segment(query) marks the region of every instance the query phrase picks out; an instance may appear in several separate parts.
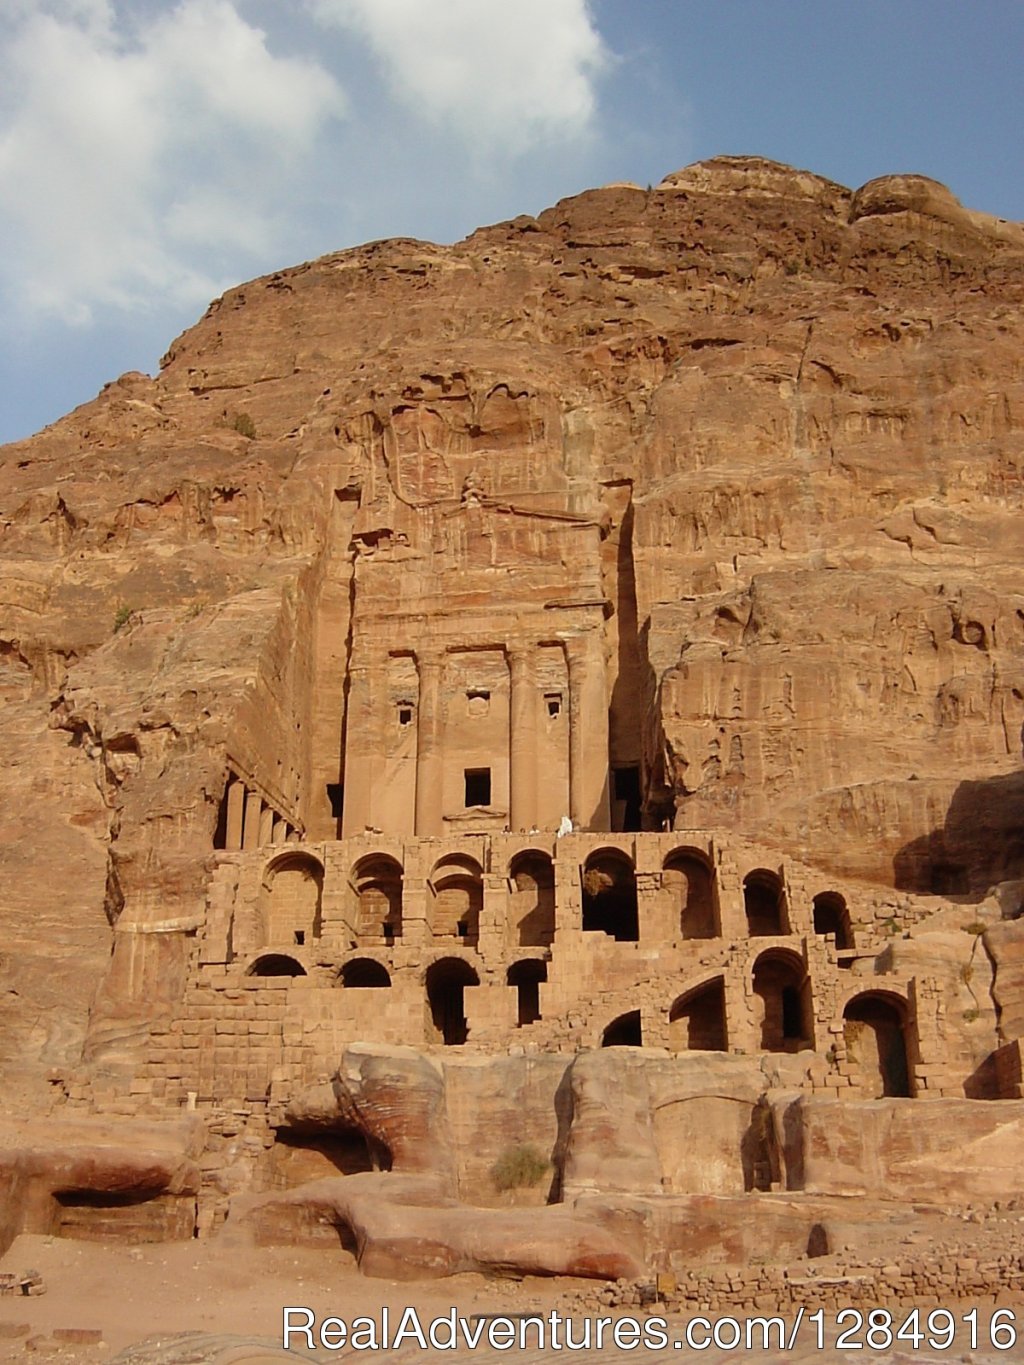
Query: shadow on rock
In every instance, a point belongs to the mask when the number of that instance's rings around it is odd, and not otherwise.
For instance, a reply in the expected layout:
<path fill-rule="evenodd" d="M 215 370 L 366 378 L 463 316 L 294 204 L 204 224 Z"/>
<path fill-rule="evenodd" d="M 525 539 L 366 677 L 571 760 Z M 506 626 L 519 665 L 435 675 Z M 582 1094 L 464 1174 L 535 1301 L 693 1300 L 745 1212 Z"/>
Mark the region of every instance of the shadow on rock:
<path fill-rule="evenodd" d="M 988 779 L 962 781 L 955 791 L 942 827 L 903 845 L 893 859 L 894 883 L 897 890 L 926 895 L 942 895 L 967 905 L 981 901 L 995 884 L 1024 876 L 1024 771 Z"/>

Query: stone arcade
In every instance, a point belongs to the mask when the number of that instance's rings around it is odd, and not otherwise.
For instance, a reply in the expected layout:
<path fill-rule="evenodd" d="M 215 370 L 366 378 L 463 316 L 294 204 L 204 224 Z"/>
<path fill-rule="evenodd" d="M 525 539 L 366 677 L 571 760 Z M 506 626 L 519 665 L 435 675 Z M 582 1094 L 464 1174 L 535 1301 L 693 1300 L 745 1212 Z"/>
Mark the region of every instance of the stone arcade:
<path fill-rule="evenodd" d="M 574 1051 L 618 1043 L 743 1054 L 817 1052 L 808 1082 L 836 1096 L 962 1093 L 960 1077 L 937 1069 L 942 1053 L 928 1027 L 937 1002 L 931 981 L 893 972 L 863 976 L 884 950 L 885 938 L 873 920 L 853 925 L 841 893 L 817 892 L 809 869 L 754 869 L 742 877 L 735 860 L 757 856 L 741 846 L 720 847 L 703 831 L 656 834 L 476 835 L 421 840 L 369 835 L 222 860 L 211 887 L 209 918 L 199 946 L 187 1013 L 174 1024 L 152 1065 L 153 1076 L 179 1071 L 178 1092 L 221 1101 L 270 1081 L 308 1084 L 351 1040 L 427 1047 L 462 1044 L 491 1053 L 515 1048 Z M 273 1003 L 276 1038 L 289 1020 L 303 1035 L 305 1065 L 289 1067 L 264 1033 L 233 1038 L 231 1062 L 216 1029 L 206 1029 L 198 1050 L 175 1051 L 212 1005 L 224 1023 Z"/>

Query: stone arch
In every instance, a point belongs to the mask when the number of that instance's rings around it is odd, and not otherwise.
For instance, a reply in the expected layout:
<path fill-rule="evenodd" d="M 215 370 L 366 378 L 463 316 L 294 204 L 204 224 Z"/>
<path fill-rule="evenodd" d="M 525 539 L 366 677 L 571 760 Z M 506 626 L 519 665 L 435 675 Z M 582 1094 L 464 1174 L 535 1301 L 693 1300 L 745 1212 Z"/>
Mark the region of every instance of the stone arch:
<path fill-rule="evenodd" d="M 516 854 L 509 867 L 509 878 L 511 886 L 511 918 L 518 945 L 522 947 L 549 947 L 553 941 L 555 932 L 555 894 L 554 867 L 550 854 L 530 848 Z"/>
<path fill-rule="evenodd" d="M 264 872 L 260 901 L 264 944 L 269 946 L 306 945 L 321 936 L 321 905 L 324 875 L 324 868 L 319 859 L 306 852 L 285 852 L 269 862 Z"/>
<path fill-rule="evenodd" d="M 539 985 L 547 981 L 547 966 L 544 961 L 537 959 L 520 959 L 508 968 L 506 978 L 507 984 L 517 990 L 517 1026 L 522 1027 L 541 1019 L 540 998 Z"/>
<path fill-rule="evenodd" d="M 701 851 L 691 848 L 679 848 L 668 854 L 663 863 L 662 886 L 668 893 L 671 901 L 673 921 L 682 939 L 705 939 L 717 937 L 720 932 L 715 893 L 714 874 L 706 856 Z"/>
<path fill-rule="evenodd" d="M 277 953 L 265 953 L 255 959 L 246 971 L 246 976 L 289 977 L 298 977 L 307 975 L 306 970 L 297 959 L 289 955 Z"/>
<path fill-rule="evenodd" d="M 618 941 L 635 942 L 639 939 L 637 892 L 635 869 L 632 859 L 619 849 L 604 848 L 593 851 L 586 860 L 582 873 L 582 927 L 584 931 L 602 932 Z"/>
<path fill-rule="evenodd" d="M 479 937 L 479 920 L 483 902 L 482 868 L 476 860 L 466 854 L 453 854 L 440 859 L 432 871 L 429 884 L 433 893 L 431 928 L 435 938 L 454 938 L 470 947 L 476 948 Z"/>
<path fill-rule="evenodd" d="M 763 868 L 750 871 L 743 880 L 744 903 L 749 937 L 774 937 L 789 934 L 789 928 L 782 880 L 778 873 Z"/>
<path fill-rule="evenodd" d="M 430 1041 L 441 1042 L 445 1045 L 458 1045 L 466 1042 L 469 1030 L 465 1012 L 464 990 L 479 985 L 479 978 L 474 968 L 463 958 L 445 957 L 432 962 L 424 975 L 432 1031 Z"/>
<path fill-rule="evenodd" d="M 836 949 L 851 949 L 855 947 L 855 940 L 848 908 L 844 896 L 833 891 L 823 891 L 813 897 L 813 925 L 815 934 L 821 937 L 834 937 Z"/>
<path fill-rule="evenodd" d="M 857 1066 L 864 1089 L 870 1098 L 909 1097 L 913 1096 L 912 1060 L 908 1002 L 894 991 L 861 991 L 847 1000 L 843 1012 L 843 1029 L 847 1060 Z"/>
<path fill-rule="evenodd" d="M 728 1048 L 724 977 L 718 976 L 692 988 L 676 999 L 669 1011 L 669 1047 L 673 1051 L 699 1050 L 725 1052 Z"/>
<path fill-rule="evenodd" d="M 805 963 L 798 954 L 786 949 L 768 949 L 757 957 L 752 968 L 752 987 L 755 1001 L 760 1003 L 760 1051 L 795 1052 L 814 1047 L 813 1008 L 810 982 Z"/>
<path fill-rule="evenodd" d="M 601 1048 L 625 1046 L 642 1046 L 642 1028 L 640 1010 L 634 1010 L 617 1017 L 603 1030 Z"/>
<path fill-rule="evenodd" d="M 361 941 L 382 940 L 389 943 L 402 936 L 403 888 L 403 867 L 392 855 L 373 853 L 362 857 L 352 869 L 350 881 L 355 893 L 357 907 L 355 929 Z"/>
<path fill-rule="evenodd" d="M 342 965 L 338 978 L 341 985 L 346 988 L 385 988 L 391 986 L 391 977 L 386 967 L 374 958 L 363 957 L 351 959 Z"/>

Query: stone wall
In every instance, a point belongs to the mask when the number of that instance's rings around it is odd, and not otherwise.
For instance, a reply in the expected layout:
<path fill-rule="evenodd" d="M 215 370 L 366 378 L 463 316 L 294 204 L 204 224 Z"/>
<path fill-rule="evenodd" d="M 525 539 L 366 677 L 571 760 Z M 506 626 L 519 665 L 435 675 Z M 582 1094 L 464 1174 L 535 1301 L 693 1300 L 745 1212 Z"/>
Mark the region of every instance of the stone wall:
<path fill-rule="evenodd" d="M 195 940 L 183 1006 L 156 1028 L 138 1082 L 156 1100 L 178 1104 L 192 1091 L 201 1105 L 239 1100 L 260 1104 L 325 1076 L 350 1041 L 454 1048 L 475 1056 L 572 1052 L 616 1041 L 679 1052 L 693 1048 L 765 1057 L 766 1075 L 783 1063 L 809 1089 L 851 1098 L 859 1094 L 963 1095 L 967 1077 L 949 1058 L 940 1008 L 963 971 L 947 942 L 924 978 L 886 967 L 892 939 L 885 925 L 907 934 L 926 908 L 846 882 L 823 887 L 816 873 L 797 864 L 758 871 L 765 850 L 711 840 L 700 830 L 661 834 L 537 836 L 474 835 L 455 840 L 361 838 L 221 855 L 210 887 L 206 923 Z M 531 876 L 521 891 L 513 872 L 525 855 L 550 869 L 551 905 L 536 918 L 542 889 Z M 885 1076 L 878 1040 L 889 1037 L 905 1050 L 904 1074 Z M 815 897 L 824 893 L 846 913 L 837 937 L 835 920 L 816 921 Z M 776 923 L 755 923 L 747 902 L 770 889 Z M 612 910 L 593 927 L 585 927 L 603 894 Z M 961 932 L 951 947 L 967 955 L 974 940 Z M 624 878 L 620 885 L 600 882 L 604 866 Z M 767 881 L 750 891 L 751 870 Z M 689 896 L 701 901 L 694 920 Z M 596 868 L 595 896 L 586 890 Z"/>

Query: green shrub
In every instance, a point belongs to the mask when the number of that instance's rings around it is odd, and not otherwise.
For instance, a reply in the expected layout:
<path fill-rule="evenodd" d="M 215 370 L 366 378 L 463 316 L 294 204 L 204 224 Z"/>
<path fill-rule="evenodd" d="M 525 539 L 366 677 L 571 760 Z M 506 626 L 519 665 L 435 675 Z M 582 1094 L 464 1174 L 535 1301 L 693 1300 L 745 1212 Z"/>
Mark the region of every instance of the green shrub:
<path fill-rule="evenodd" d="M 257 433 L 255 424 L 250 414 L 243 412 L 236 415 L 232 420 L 231 425 L 233 429 L 244 437 L 251 440 L 256 438 Z"/>
<path fill-rule="evenodd" d="M 129 621 L 132 615 L 132 608 L 124 604 L 118 607 L 114 617 L 113 628 L 114 633 L 119 632 Z"/>
<path fill-rule="evenodd" d="M 548 1171 L 550 1163 L 534 1145 L 526 1143 L 507 1148 L 491 1168 L 491 1178 L 496 1190 L 503 1192 L 519 1188 L 536 1186 Z"/>

